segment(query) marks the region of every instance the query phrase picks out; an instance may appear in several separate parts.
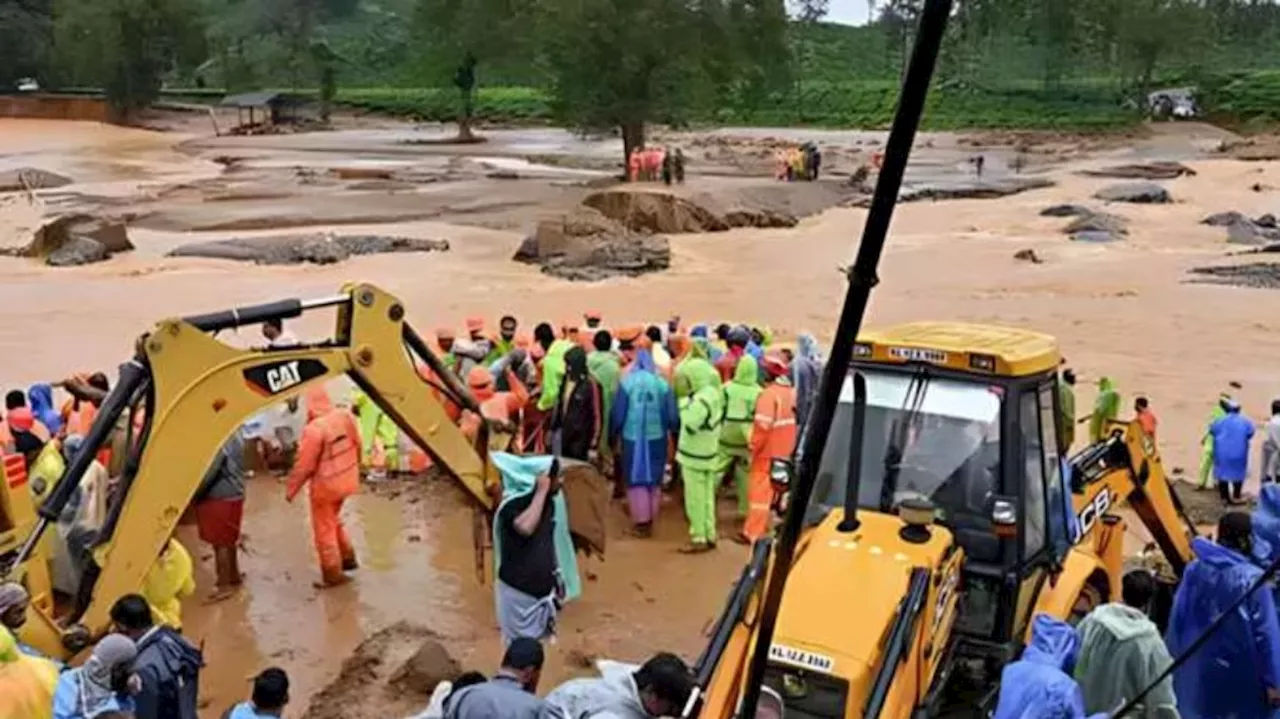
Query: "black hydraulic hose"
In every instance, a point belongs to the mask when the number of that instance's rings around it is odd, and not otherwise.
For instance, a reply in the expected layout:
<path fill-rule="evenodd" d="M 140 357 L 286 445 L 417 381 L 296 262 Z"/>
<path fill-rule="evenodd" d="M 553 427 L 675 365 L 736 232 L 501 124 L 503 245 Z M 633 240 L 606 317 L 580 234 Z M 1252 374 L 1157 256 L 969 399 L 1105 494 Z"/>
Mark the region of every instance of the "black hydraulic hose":
<path fill-rule="evenodd" d="M 303 313 L 304 305 L 300 299 L 289 299 L 187 317 L 182 320 L 208 333 L 253 324 L 260 324 L 273 319 L 289 319 L 298 317 Z"/>
<path fill-rule="evenodd" d="M 1151 691 L 1187 661 L 1218 631 L 1228 618 L 1232 617 L 1236 612 L 1252 594 L 1269 583 L 1280 571 L 1280 557 L 1277 557 L 1249 587 L 1242 595 L 1238 598 L 1209 625 L 1184 652 L 1174 659 L 1166 669 L 1144 689 L 1110 716 L 1114 718 L 1122 717 L 1134 710 Z"/>
<path fill-rule="evenodd" d="M 788 511 L 778 538 L 776 556 L 768 583 L 756 641 L 739 716 L 752 719 L 756 713 L 783 594 L 830 429 L 843 382 L 852 360 L 853 350 L 874 285 L 878 282 L 877 267 L 882 253 L 952 5 L 951 0 L 926 0 L 879 176 L 855 262 L 849 273 L 849 284 L 828 363 L 823 371 L 819 391 L 799 453 L 798 481 L 791 486 Z"/>

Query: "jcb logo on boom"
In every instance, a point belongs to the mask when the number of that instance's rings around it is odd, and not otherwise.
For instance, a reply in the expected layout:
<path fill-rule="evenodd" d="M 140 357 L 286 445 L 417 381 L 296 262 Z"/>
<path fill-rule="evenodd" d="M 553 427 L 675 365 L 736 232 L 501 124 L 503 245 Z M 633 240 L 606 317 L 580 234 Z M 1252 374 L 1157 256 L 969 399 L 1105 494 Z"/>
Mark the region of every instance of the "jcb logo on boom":
<path fill-rule="evenodd" d="M 298 361 L 291 361 L 267 370 L 266 377 L 268 389 L 274 394 L 284 391 L 302 382 Z"/>
<path fill-rule="evenodd" d="M 1077 518 L 1080 530 L 1077 541 L 1082 541 L 1112 505 L 1113 499 L 1111 490 L 1104 487 L 1095 498 L 1080 511 Z"/>

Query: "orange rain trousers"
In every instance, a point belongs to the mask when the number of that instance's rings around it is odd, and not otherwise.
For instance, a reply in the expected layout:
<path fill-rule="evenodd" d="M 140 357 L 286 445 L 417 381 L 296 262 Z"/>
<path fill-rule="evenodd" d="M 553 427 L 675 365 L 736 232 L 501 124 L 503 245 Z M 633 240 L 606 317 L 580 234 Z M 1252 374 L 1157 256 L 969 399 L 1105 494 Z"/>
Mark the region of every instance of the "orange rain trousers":
<path fill-rule="evenodd" d="M 318 392 L 307 393 L 306 403 L 310 420 L 303 431 L 294 465 L 287 482 L 287 498 L 291 500 L 300 492 L 304 484 L 310 484 L 309 489 L 313 538 L 323 577 L 326 583 L 341 581 L 344 565 L 354 566 L 355 552 L 340 520 L 341 507 L 346 498 L 357 493 L 359 486 L 359 461 L 361 442 L 354 415 L 344 409 L 333 409 L 322 387 Z"/>
<path fill-rule="evenodd" d="M 765 388 L 757 401 L 750 447 L 752 459 L 748 477 L 747 499 L 748 509 L 743 531 L 744 536 L 752 542 L 768 534 L 773 493 L 770 474 L 772 460 L 789 458 L 794 451 L 796 440 L 795 393 L 793 388 L 779 381 Z"/>

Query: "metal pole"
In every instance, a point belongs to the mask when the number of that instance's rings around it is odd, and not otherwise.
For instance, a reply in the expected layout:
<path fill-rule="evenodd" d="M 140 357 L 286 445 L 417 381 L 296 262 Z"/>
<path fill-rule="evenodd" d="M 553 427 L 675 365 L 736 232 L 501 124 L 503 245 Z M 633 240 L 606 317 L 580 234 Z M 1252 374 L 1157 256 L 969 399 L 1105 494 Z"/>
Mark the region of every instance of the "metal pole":
<path fill-rule="evenodd" d="M 739 716 L 751 719 L 755 716 L 784 589 L 794 555 L 843 382 L 852 360 L 852 352 L 873 288 L 878 281 L 877 270 L 920 119 L 952 4 L 951 0 L 926 0 L 875 192 L 854 265 L 848 275 L 850 281 L 829 360 L 822 375 L 818 396 L 800 451 L 798 481 L 792 486 L 789 509 L 778 539 L 776 557 L 769 580 Z"/>

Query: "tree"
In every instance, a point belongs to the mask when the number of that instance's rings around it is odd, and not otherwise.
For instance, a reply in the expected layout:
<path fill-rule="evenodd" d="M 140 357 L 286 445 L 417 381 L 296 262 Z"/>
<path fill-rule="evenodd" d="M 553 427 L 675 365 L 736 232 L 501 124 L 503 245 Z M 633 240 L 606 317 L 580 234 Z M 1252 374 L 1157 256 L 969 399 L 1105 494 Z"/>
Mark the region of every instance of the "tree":
<path fill-rule="evenodd" d="M 473 137 L 474 93 L 479 82 L 478 69 L 481 65 L 492 67 L 509 58 L 520 57 L 523 53 L 533 54 L 529 44 L 534 35 L 533 27 L 536 23 L 535 6 L 530 2 L 519 0 L 419 0 L 416 8 L 414 25 L 419 45 L 422 49 L 420 60 L 425 76 L 437 87 L 450 83 L 459 90 L 458 136 L 461 141 L 471 141 Z"/>
<path fill-rule="evenodd" d="M 78 84 L 101 85 L 116 118 L 127 121 L 138 110 L 145 108 L 158 96 L 164 74 L 180 64 L 204 53 L 198 8 L 186 0 L 58 0 L 56 7 L 56 43 Z"/>
<path fill-rule="evenodd" d="M 1193 0 L 1125 0 L 1119 6 L 1119 21 L 1118 40 L 1127 69 L 1136 86 L 1137 93 L 1144 103 L 1147 94 L 1151 89 L 1159 64 L 1175 49 L 1188 54 L 1205 41 L 1205 30 L 1208 19 L 1200 4 Z"/>
<path fill-rule="evenodd" d="M 797 99 L 803 98 L 803 80 L 814 63 L 813 43 L 818 24 L 829 12 L 829 0 L 791 0 L 791 13 L 797 22 L 790 28 L 794 39 L 797 70 L 795 74 L 796 95 Z"/>
<path fill-rule="evenodd" d="M 48 72 L 53 43 L 52 7 L 49 0 L 0 0 L 0 90 L 11 91 L 20 78 L 34 77 L 44 84 L 48 84 Z"/>

